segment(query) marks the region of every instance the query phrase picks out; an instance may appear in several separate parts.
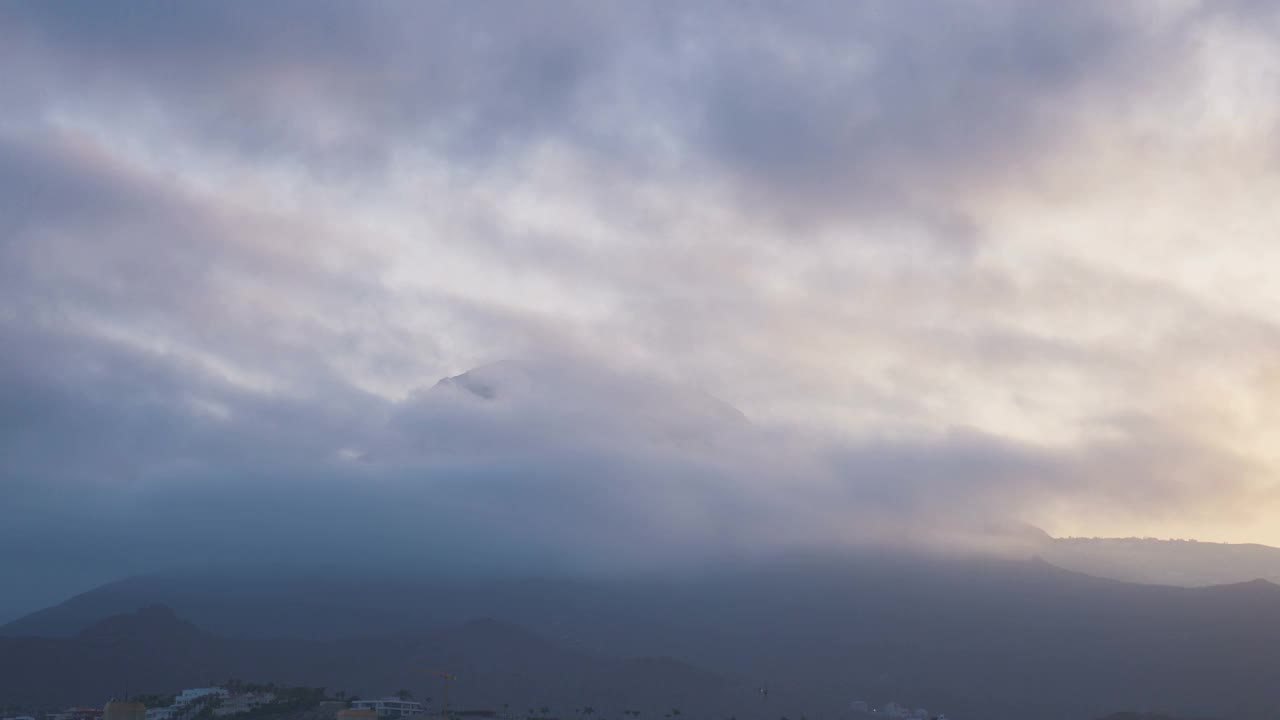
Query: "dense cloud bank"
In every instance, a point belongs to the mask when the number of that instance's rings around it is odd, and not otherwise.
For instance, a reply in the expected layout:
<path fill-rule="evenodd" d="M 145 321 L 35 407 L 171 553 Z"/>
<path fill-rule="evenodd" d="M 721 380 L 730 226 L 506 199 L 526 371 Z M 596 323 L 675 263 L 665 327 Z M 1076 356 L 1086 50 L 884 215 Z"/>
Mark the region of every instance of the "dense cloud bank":
<path fill-rule="evenodd" d="M 1277 329 L 1274 231 L 1275 13 L 1261 3 L 927 2 L 756 4 L 194 3 L 31 3 L 4 5 L 0 14 L 0 497 L 0 561 L 25 588 L 14 609 L 129 572 L 188 562 L 309 559 L 512 569 L 622 570 L 835 544 L 955 540 L 988 523 L 1028 520 L 1062 532 L 1260 537 L 1273 510 Z"/>

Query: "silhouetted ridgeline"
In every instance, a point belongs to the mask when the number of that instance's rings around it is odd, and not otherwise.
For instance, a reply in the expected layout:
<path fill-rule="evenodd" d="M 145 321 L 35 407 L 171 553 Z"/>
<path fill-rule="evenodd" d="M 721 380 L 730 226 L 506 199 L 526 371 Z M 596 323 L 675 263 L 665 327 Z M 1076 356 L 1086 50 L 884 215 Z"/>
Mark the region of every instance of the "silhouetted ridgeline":
<path fill-rule="evenodd" d="M 0 644 L 0 693 L 63 702 L 129 685 L 157 692 L 230 675 L 375 694 L 424 685 L 420 667 L 446 667 L 469 680 L 457 684 L 458 699 L 474 706 L 502 702 L 575 702 L 603 706 L 679 706 L 770 718 L 843 712 L 853 699 L 900 699 L 959 718 L 1053 718 L 1094 720 L 1120 708 L 1147 708 L 1182 716 L 1272 720 L 1280 699 L 1273 669 L 1280 666 L 1280 587 L 1264 582 L 1194 589 L 1131 584 L 1067 572 L 1042 561 L 936 560 L 921 556 L 827 556 L 723 568 L 695 576 L 619 581 L 441 581 L 311 576 L 285 573 L 236 580 L 234 572 L 153 576 L 115 583 L 9 625 Z M 161 601 L 177 612 L 154 608 L 129 617 L 83 622 Z M 89 627 L 75 637 L 12 638 L 17 632 L 78 630 Z M 768 708 L 761 707 L 758 687 L 769 686 Z"/>

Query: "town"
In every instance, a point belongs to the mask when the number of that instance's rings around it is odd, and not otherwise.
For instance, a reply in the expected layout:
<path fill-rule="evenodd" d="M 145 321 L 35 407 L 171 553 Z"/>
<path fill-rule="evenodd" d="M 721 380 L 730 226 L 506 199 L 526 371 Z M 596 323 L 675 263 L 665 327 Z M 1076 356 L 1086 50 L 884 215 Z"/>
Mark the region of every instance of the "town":
<path fill-rule="evenodd" d="M 349 697 L 342 690 L 330 695 L 325 688 L 287 687 L 230 680 L 225 683 L 186 689 L 172 695 L 144 694 L 109 700 L 101 707 L 77 706 L 58 711 L 32 711 L 0 715 L 0 720 L 211 720 L 229 717 L 245 720 L 398 720 L 404 718 L 427 720 L 566 720 L 571 717 L 586 720 L 609 720 L 601 709 L 587 705 L 560 712 L 548 706 L 527 707 L 523 713 L 507 703 L 496 709 L 456 709 L 449 707 L 447 700 L 433 709 L 430 698 L 416 699 L 407 689 L 376 699 Z M 849 704 L 844 720 L 891 718 L 905 720 L 948 720 L 946 715 L 932 715 L 922 707 L 914 709 L 893 700 L 879 705 L 856 699 Z M 619 709 L 617 713 L 629 720 L 642 720 L 642 710 Z M 681 709 L 673 708 L 660 714 L 663 720 L 684 720 Z M 804 714 L 794 718 L 783 715 L 778 720 L 809 720 Z"/>

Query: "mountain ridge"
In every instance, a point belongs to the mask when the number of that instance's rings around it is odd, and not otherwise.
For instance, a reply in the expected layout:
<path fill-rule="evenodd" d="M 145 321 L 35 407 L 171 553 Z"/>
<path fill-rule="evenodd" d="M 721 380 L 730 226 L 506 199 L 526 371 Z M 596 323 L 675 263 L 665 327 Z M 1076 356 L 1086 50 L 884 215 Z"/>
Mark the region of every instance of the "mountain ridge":
<path fill-rule="evenodd" d="M 52 709 L 74 704 L 96 704 L 128 690 L 165 694 L 209 682 L 210 678 L 242 677 L 287 684 L 340 688 L 366 695 L 386 694 L 403 687 L 419 688 L 434 676 L 422 673 L 422 668 L 446 668 L 466 680 L 453 690 L 457 702 L 493 703 L 499 697 L 560 703 L 604 689 L 635 704 L 644 702 L 643 693 L 656 693 L 679 674 L 696 680 L 679 692 L 665 692 L 695 706 L 700 695 L 713 696 L 725 682 L 716 674 L 673 659 L 603 657 L 564 648 L 516 624 L 486 618 L 476 619 L 430 634 L 370 637 L 355 641 L 258 640 L 227 638 L 210 633 L 179 617 L 169 606 L 155 605 L 101 619 L 73 638 L 0 637 L 0 696 L 7 705 Z"/>
<path fill-rule="evenodd" d="M 554 686 L 563 697 L 585 697 L 598 706 L 618 696 L 641 700 L 680 686 L 684 704 L 751 718 L 751 693 L 767 683 L 774 704 L 794 703 L 793 713 L 835 712 L 854 699 L 899 697 L 953 714 L 1001 719 L 1035 716 L 1088 720 L 1123 707 L 1166 708 L 1180 714 L 1267 720 L 1280 695 L 1267 668 L 1280 665 L 1280 587 L 1259 581 L 1207 588 L 1144 585 L 1097 578 L 1040 560 L 944 559 L 923 555 L 795 555 L 786 561 L 718 567 L 705 573 L 628 582 L 555 579 L 512 581 L 379 580 L 366 574 L 356 578 L 262 578 L 235 584 L 227 574 L 203 579 L 194 573 L 138 583 L 137 607 L 165 601 L 183 621 L 220 629 L 199 638 L 209 657 L 224 658 L 236 648 L 254 647 L 255 662 L 228 673 L 269 675 L 274 681 L 389 691 L 423 681 L 406 667 L 444 667 L 470 678 L 474 699 L 523 697 Z M 128 582 L 111 584 L 107 598 L 115 603 L 128 596 Z M 5 638 L 6 645 L 57 641 L 49 638 Z M 87 612 L 93 593 L 76 597 L 77 612 Z M 238 637 L 217 634 L 240 621 Z M 559 680 L 540 675 L 554 667 L 564 674 Z"/>

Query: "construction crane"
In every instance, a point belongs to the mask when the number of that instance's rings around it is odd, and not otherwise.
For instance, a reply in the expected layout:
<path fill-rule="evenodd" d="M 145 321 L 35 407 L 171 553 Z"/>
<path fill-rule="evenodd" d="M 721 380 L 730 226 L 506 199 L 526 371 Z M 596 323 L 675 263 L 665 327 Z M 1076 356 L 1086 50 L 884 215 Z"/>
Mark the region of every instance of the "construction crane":
<path fill-rule="evenodd" d="M 422 667 L 418 669 L 435 675 L 441 679 L 443 688 L 442 699 L 442 706 L 441 716 L 446 720 L 449 718 L 449 693 L 450 683 L 458 677 L 450 672 Z"/>

